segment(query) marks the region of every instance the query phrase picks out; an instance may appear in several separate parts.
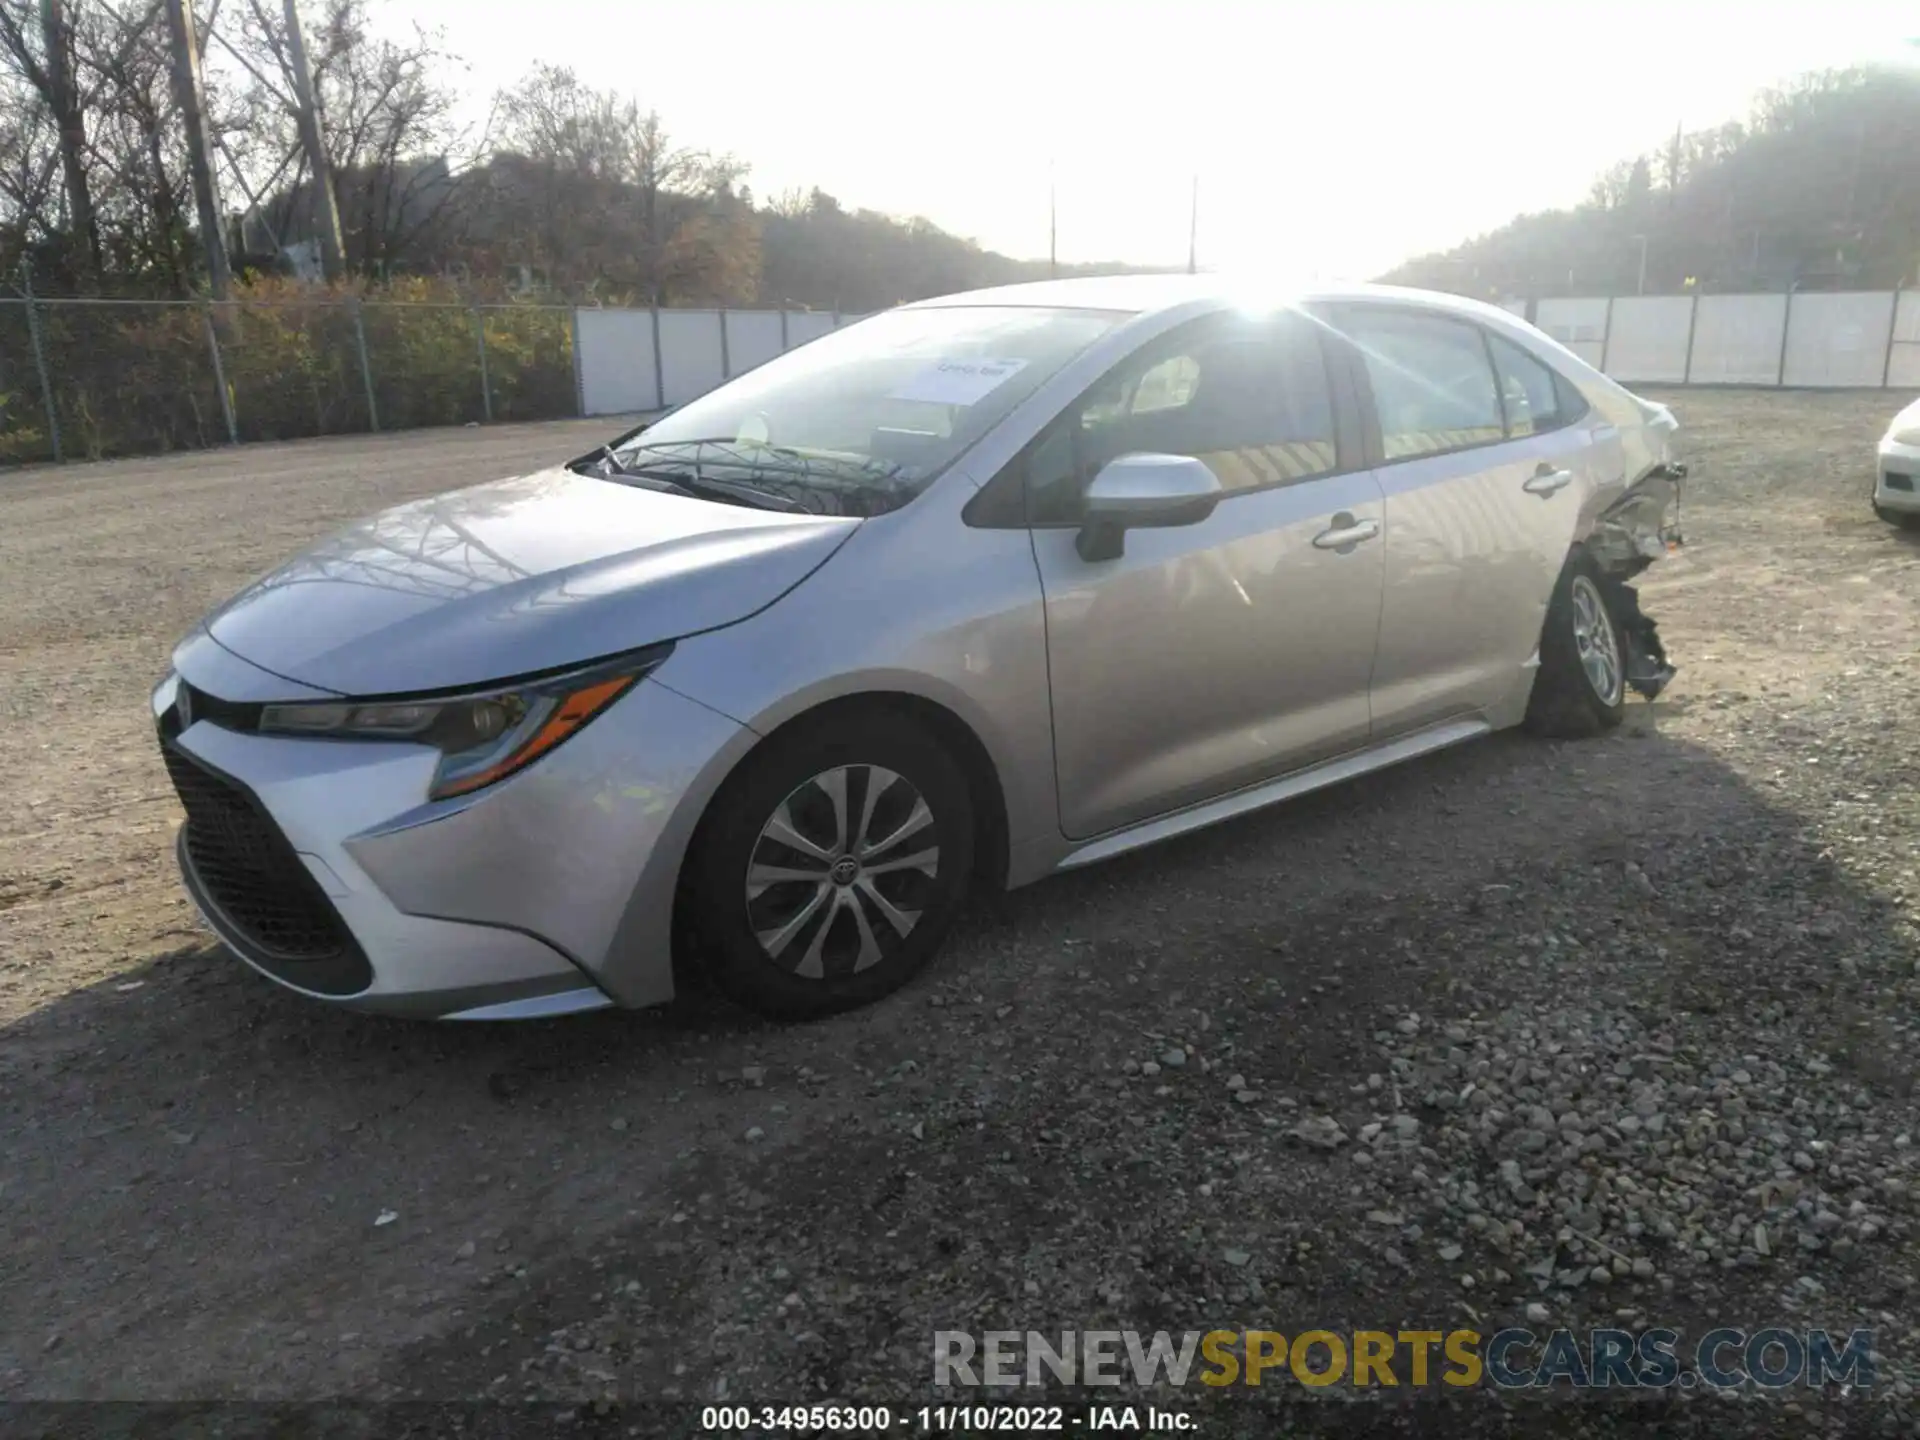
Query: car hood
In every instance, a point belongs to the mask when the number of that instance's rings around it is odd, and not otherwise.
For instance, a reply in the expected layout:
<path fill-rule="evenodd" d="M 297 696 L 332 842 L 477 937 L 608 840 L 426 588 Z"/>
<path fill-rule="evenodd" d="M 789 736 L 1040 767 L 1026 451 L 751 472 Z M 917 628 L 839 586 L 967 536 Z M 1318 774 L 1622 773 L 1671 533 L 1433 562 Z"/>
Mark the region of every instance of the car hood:
<path fill-rule="evenodd" d="M 557 469 L 452 492 L 389 510 L 339 532 L 248 587 L 205 621 L 214 641 L 255 665 L 308 686 L 350 695 L 383 695 L 471 686 L 583 662 L 734 623 L 773 603 L 823 563 L 861 523 L 856 519 L 791 515 L 664 494 Z"/>

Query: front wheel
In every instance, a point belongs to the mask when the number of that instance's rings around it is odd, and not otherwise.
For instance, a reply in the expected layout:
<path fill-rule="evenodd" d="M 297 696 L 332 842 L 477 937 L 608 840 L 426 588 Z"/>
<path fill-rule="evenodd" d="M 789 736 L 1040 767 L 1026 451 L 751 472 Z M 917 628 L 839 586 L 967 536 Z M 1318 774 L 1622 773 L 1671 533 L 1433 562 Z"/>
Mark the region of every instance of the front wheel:
<path fill-rule="evenodd" d="M 1526 717 L 1527 728 L 1538 734 L 1560 737 L 1587 736 L 1618 725 L 1625 714 L 1625 646 L 1618 626 L 1606 602 L 1597 568 L 1584 553 L 1575 553 L 1565 565 L 1549 604 L 1540 645 L 1540 663 Z"/>
<path fill-rule="evenodd" d="M 737 1002 L 764 1014 L 796 1019 L 829 1014 L 872 1002 L 905 984 L 937 952 L 961 906 L 973 864 L 974 819 L 965 775 L 945 749 L 908 720 L 847 714 L 774 739 L 753 755 L 716 798 L 694 856 L 692 918 L 719 986 Z"/>
<path fill-rule="evenodd" d="M 1882 521 L 1897 528 L 1908 530 L 1920 528 L 1920 512 L 1897 511 L 1882 505 L 1876 501 L 1873 506 L 1875 515 Z"/>

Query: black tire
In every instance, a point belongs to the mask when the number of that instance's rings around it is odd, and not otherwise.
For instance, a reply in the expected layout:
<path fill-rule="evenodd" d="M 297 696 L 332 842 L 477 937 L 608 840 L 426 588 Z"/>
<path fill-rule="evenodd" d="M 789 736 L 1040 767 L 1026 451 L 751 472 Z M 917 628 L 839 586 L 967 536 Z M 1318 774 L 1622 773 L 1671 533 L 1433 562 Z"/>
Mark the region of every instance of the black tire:
<path fill-rule="evenodd" d="M 1563 738 L 1586 737 L 1617 726 L 1625 714 L 1626 640 L 1606 600 L 1607 589 L 1596 566 L 1582 550 L 1572 553 L 1555 586 L 1543 625 L 1539 664 L 1524 724 L 1534 734 Z M 1611 642 L 1612 683 L 1606 694 L 1590 674 L 1582 652 Z M 1590 632 L 1597 606 L 1598 623 L 1605 626 L 1605 637 L 1582 638 L 1583 627 Z"/>
<path fill-rule="evenodd" d="M 1920 513 L 1896 511 L 1883 506 L 1875 502 L 1873 508 L 1877 517 L 1884 522 L 1902 530 L 1920 529 Z"/>
<path fill-rule="evenodd" d="M 690 917 L 704 963 L 719 989 L 746 1008 L 777 1018 L 803 1019 L 837 1013 L 876 1001 L 909 981 L 940 949 L 963 903 L 973 867 L 975 821 L 965 771 L 943 747 L 910 719 L 871 712 L 844 711 L 773 739 L 749 757 L 713 800 L 690 859 Z M 875 847 L 866 859 L 885 871 L 846 870 L 864 811 L 869 817 L 865 838 L 882 838 L 906 824 L 917 798 L 932 814 L 896 845 Z M 814 856 L 762 833 L 783 808 L 798 837 L 823 853 Z M 748 871 L 757 864 L 810 876 L 766 884 L 750 896 Z M 842 789 L 847 820 L 835 843 L 833 789 Z M 889 908 L 896 917 L 916 916 L 904 935 L 887 917 Z M 892 772 L 868 808 L 877 772 Z M 930 875 L 924 868 L 929 833 L 935 851 Z M 777 960 L 760 936 L 772 936 L 779 947 Z M 879 958 L 865 960 L 869 934 Z M 841 862 L 842 879 L 823 854 Z M 817 905 L 811 917 L 800 917 L 811 901 Z"/>

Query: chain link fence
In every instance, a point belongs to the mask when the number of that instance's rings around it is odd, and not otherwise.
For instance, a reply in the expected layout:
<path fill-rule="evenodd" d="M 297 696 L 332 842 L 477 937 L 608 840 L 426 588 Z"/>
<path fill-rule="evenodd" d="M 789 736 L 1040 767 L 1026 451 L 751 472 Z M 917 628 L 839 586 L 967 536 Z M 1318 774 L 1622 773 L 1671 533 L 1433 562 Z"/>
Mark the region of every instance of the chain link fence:
<path fill-rule="evenodd" d="M 479 422 L 563 418 L 579 414 L 571 307 L 339 301 L 225 302 L 12 298 L 0 300 L 0 465 L 150 454 L 241 442 Z"/>

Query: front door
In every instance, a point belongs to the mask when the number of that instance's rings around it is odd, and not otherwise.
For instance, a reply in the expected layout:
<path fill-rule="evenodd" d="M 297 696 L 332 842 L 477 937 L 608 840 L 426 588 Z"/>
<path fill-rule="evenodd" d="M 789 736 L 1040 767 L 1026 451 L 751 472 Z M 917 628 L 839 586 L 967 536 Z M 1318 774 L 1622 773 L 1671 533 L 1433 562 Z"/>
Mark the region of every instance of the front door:
<path fill-rule="evenodd" d="M 1213 318 L 1176 331 L 1130 359 L 1044 436 L 1028 462 L 1029 508 L 1045 603 L 1060 811 L 1067 836 L 1087 838 L 1214 797 L 1367 743 L 1368 695 L 1383 585 L 1383 506 L 1377 483 L 1358 454 L 1341 453 L 1322 340 L 1313 321 L 1289 311 L 1276 318 Z M 1075 550 L 1078 497 L 1099 466 L 1123 453 L 1196 455 L 1212 468 L 1227 493 L 1207 520 L 1186 527 L 1129 531 L 1121 557 L 1088 563 Z"/>

